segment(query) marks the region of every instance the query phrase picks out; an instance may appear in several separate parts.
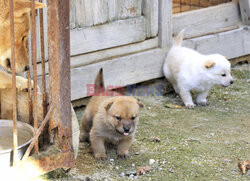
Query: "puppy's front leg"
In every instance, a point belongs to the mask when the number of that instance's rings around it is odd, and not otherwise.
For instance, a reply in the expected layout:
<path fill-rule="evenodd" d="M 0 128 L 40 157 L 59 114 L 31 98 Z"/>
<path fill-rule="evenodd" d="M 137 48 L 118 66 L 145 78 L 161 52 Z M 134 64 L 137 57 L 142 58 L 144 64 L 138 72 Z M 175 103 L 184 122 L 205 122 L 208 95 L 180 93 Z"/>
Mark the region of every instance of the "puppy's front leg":
<path fill-rule="evenodd" d="M 192 100 L 192 98 L 191 94 L 189 90 L 181 89 L 180 90 L 180 95 L 187 109 L 193 109 L 195 105 L 194 104 Z"/>
<path fill-rule="evenodd" d="M 198 105 L 204 106 L 208 105 L 206 98 L 209 92 L 209 90 L 205 90 L 207 91 L 202 92 L 197 95 L 196 101 Z"/>
<path fill-rule="evenodd" d="M 129 158 L 130 156 L 128 152 L 129 152 L 129 149 L 132 143 L 133 138 L 131 137 L 129 137 L 129 138 L 121 140 L 118 145 L 117 153 L 119 157 L 124 158 Z"/>
<path fill-rule="evenodd" d="M 96 136 L 92 134 L 90 134 L 90 139 L 91 145 L 94 155 L 95 158 L 99 160 L 105 160 L 107 158 L 106 153 L 104 142 L 104 138 Z"/>

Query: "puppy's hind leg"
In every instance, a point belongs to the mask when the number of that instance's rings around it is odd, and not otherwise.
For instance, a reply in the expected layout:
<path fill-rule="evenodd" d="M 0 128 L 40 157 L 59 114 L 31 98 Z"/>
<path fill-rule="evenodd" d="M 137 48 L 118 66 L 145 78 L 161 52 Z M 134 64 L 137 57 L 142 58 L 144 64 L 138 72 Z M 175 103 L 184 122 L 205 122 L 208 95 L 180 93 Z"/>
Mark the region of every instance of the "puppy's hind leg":
<path fill-rule="evenodd" d="M 85 142 L 89 142 L 89 133 L 91 129 L 92 125 L 92 119 L 89 114 L 87 110 L 86 111 L 83 116 L 82 121 L 82 130 L 80 136 L 80 141 L 82 142 L 87 141 Z"/>
<path fill-rule="evenodd" d="M 118 145 L 117 153 L 120 158 L 126 158 L 126 159 L 130 157 L 129 152 L 128 154 L 129 150 L 129 149 L 132 143 L 133 138 L 131 136 L 130 138 L 122 140 L 120 142 Z"/>
<path fill-rule="evenodd" d="M 192 100 L 192 98 L 191 94 L 189 90 L 181 89 L 180 90 L 180 95 L 184 103 L 186 108 L 189 109 L 193 109 L 195 105 L 194 104 Z"/>
<path fill-rule="evenodd" d="M 203 106 L 207 106 L 208 104 L 207 100 L 206 99 L 207 96 L 209 92 L 209 90 L 207 90 L 198 94 L 196 100 L 197 104 Z"/>

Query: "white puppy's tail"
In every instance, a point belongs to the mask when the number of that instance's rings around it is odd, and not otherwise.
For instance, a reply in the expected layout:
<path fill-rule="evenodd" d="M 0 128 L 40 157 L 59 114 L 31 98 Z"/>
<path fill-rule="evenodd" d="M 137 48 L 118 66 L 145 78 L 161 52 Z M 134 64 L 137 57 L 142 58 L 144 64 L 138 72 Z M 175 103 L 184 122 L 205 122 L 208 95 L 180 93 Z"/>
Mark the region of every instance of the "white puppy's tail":
<path fill-rule="evenodd" d="M 177 36 L 174 43 L 175 46 L 181 46 L 182 44 L 184 34 L 185 30 L 184 28 L 182 31 L 181 29 L 181 31 Z"/>

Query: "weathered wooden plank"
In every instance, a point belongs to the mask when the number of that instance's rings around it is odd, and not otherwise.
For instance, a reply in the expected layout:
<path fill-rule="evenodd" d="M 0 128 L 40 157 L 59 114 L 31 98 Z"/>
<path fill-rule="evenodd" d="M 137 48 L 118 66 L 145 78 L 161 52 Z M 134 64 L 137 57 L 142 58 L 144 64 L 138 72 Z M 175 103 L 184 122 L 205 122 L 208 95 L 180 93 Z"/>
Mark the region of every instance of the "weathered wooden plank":
<path fill-rule="evenodd" d="M 79 28 L 102 24 L 116 20 L 120 20 L 125 19 L 137 17 L 141 16 L 141 4 L 142 0 L 71 0 L 71 25 L 75 24 L 75 27 Z"/>
<path fill-rule="evenodd" d="M 145 19 L 144 17 L 134 18 L 125 20 L 121 20 L 106 24 L 83 29 L 77 29 L 71 30 L 71 56 L 85 53 L 98 50 L 114 47 L 137 42 L 145 40 L 146 36 Z"/>
<path fill-rule="evenodd" d="M 75 68 L 102 61 L 108 60 L 116 57 L 123 56 L 151 49 L 159 47 L 158 46 L 158 37 L 155 38 L 146 40 L 142 42 L 136 43 L 129 45 L 121 46 L 94 52 L 92 52 L 76 56 L 71 57 L 71 68 Z M 38 76 L 41 76 L 41 64 L 38 64 L 38 70 L 37 68 Z M 45 67 L 45 71 L 47 75 L 48 72 L 48 63 L 46 62 Z"/>
<path fill-rule="evenodd" d="M 143 0 L 142 6 L 143 12 L 144 17 L 145 15 L 146 21 L 146 26 L 147 36 L 148 38 L 153 37 L 155 37 L 158 33 L 158 10 L 159 6 L 158 4 L 158 0 L 153 1 L 151 0 Z"/>
<path fill-rule="evenodd" d="M 107 61 L 89 65 L 77 68 L 71 70 L 71 74 L 72 88 L 71 90 L 72 100 L 75 100 L 86 96 L 87 90 L 87 84 L 93 84 L 96 75 L 100 68 L 103 68 L 104 74 L 104 78 L 105 86 L 125 86 L 129 84 L 132 84 L 156 78 L 162 76 L 162 69 L 164 53 L 160 48 L 152 50 L 115 59 Z"/>
<path fill-rule="evenodd" d="M 84 27 L 106 23 L 108 19 L 108 5 L 107 1 L 109 0 L 76 0 L 74 5 L 76 6 L 71 8 L 75 8 L 75 13 L 76 27 Z"/>
<path fill-rule="evenodd" d="M 159 0 L 159 46 L 166 49 L 171 47 L 172 43 L 172 0 Z"/>
<path fill-rule="evenodd" d="M 198 10 L 194 11 L 186 12 L 178 14 L 173 15 L 173 33 L 175 37 L 183 28 L 186 28 L 185 37 L 186 38 L 196 37 L 199 36 L 217 32 L 230 28 L 234 28 L 239 25 L 241 21 L 240 16 L 239 8 L 237 3 L 228 3 L 216 6 Z"/>
<path fill-rule="evenodd" d="M 116 10 L 115 8 L 116 14 L 116 19 L 118 20 L 125 19 L 129 18 L 138 17 L 142 15 L 142 8 L 141 10 L 142 4 L 142 0 L 117 0 L 116 3 Z M 111 11 L 113 10 L 111 9 L 110 9 Z"/>
<path fill-rule="evenodd" d="M 184 46 L 186 46 L 194 49 L 202 53 L 207 54 L 215 53 L 219 53 L 229 58 L 233 58 L 238 57 L 245 55 L 250 54 L 250 31 L 249 27 L 245 26 L 247 27 L 242 27 L 238 29 L 220 33 L 196 38 L 190 39 L 184 41 Z"/>
<path fill-rule="evenodd" d="M 250 25 L 250 0 L 241 0 L 239 1 L 240 7 L 241 15 L 243 23 L 247 25 Z"/>

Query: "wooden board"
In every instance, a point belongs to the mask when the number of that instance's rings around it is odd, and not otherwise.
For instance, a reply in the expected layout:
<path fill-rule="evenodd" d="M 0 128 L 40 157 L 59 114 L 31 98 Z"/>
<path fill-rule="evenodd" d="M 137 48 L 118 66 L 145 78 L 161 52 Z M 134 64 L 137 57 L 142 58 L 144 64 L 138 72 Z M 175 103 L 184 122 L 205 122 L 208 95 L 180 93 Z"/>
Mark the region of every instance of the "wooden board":
<path fill-rule="evenodd" d="M 241 0 L 239 1 L 240 7 L 241 15 L 243 23 L 247 25 L 250 25 L 250 0 Z"/>
<path fill-rule="evenodd" d="M 170 48 L 170 47 L 172 44 L 172 1 L 168 0 L 159 0 L 159 37 L 159 47 L 166 49 Z"/>
<path fill-rule="evenodd" d="M 141 16 L 141 17 L 124 20 L 121 20 L 106 24 L 83 29 L 75 29 L 71 31 L 71 41 L 70 39 L 71 47 L 71 56 L 77 55 L 98 50 L 103 49 L 114 47 L 137 42 L 142 41 L 146 39 L 146 25 L 145 18 Z"/>
<path fill-rule="evenodd" d="M 176 36 L 181 30 L 185 28 L 186 30 L 185 34 L 185 38 L 188 38 L 195 37 L 212 33 L 219 32 L 224 30 L 228 30 L 230 28 L 235 28 L 240 25 L 241 20 L 240 15 L 239 8 L 237 3 L 227 3 L 220 5 L 216 6 L 198 10 L 194 11 L 186 12 L 178 14 L 173 15 L 173 35 Z"/>
<path fill-rule="evenodd" d="M 250 54 L 250 30 L 248 26 L 244 27 L 242 27 L 238 29 L 220 33 L 192 39 L 184 41 L 184 45 L 194 49 L 202 53 L 206 54 L 219 53 L 229 58 L 234 58 Z"/>
<path fill-rule="evenodd" d="M 114 59 L 107 61 L 89 65 L 82 67 L 76 68 L 71 70 L 71 77 L 72 91 L 71 93 L 72 97 L 72 101 L 86 96 L 87 91 L 86 84 L 93 84 L 96 75 L 100 68 L 103 68 L 104 74 L 104 78 L 105 86 L 125 86 L 129 84 L 132 84 L 156 78 L 162 76 L 162 66 L 164 54 L 161 49 L 152 50 L 123 57 Z"/>
<path fill-rule="evenodd" d="M 142 12 L 141 8 L 142 0 L 71 0 L 71 28 L 75 28 L 88 27 L 96 25 L 98 25 L 113 21 L 137 17 L 141 16 Z"/>
<path fill-rule="evenodd" d="M 148 0 L 144 0 L 142 5 L 143 7 L 143 15 L 144 15 L 147 22 L 146 21 L 146 26 L 147 38 L 154 37 L 158 34 L 158 8 L 159 10 L 158 0 L 156 1 Z"/>

